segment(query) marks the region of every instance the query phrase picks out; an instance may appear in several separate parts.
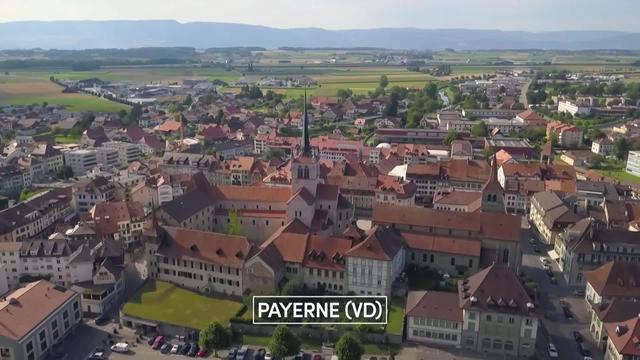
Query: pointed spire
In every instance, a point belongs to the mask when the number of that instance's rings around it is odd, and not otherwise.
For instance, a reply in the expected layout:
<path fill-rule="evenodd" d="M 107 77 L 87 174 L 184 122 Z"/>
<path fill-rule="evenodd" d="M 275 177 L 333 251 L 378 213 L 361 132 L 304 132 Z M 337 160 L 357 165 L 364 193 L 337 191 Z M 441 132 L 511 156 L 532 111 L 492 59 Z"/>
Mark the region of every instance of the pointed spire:
<path fill-rule="evenodd" d="M 304 111 L 303 118 L 302 149 L 302 153 L 309 155 L 311 154 L 311 149 L 309 135 L 308 123 L 307 104 L 307 88 L 305 85 L 304 92 L 304 106 L 303 113 Z"/>

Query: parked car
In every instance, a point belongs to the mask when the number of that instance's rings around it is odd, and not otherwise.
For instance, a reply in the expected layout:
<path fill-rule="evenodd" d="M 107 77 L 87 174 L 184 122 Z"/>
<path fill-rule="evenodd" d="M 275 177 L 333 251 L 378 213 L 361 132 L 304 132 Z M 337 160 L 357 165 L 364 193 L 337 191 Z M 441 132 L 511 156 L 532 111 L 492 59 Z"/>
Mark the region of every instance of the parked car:
<path fill-rule="evenodd" d="M 153 350 L 157 350 L 161 348 L 162 345 L 163 347 L 164 341 L 164 336 L 157 336 L 155 339 L 153 344 L 152 347 Z"/>
<path fill-rule="evenodd" d="M 267 352 L 264 357 L 264 360 L 273 360 L 272 354 L 268 352 Z"/>
<path fill-rule="evenodd" d="M 534 252 L 539 253 L 540 251 L 539 247 L 537 245 L 533 245 L 532 249 L 533 249 Z"/>
<path fill-rule="evenodd" d="M 96 317 L 95 323 L 96 325 L 101 326 L 107 324 L 110 320 L 109 316 L 104 314 L 97 318 Z"/>
<path fill-rule="evenodd" d="M 548 346 L 548 351 L 550 359 L 551 358 L 558 358 L 559 356 L 557 349 L 554 344 L 550 343 Z"/>
<path fill-rule="evenodd" d="M 227 357 L 228 360 L 234 360 L 238 349 L 237 347 L 231 347 L 229 351 Z"/>
<path fill-rule="evenodd" d="M 581 334 L 577 331 L 573 331 L 573 337 L 576 342 L 578 342 L 578 343 L 583 341 L 583 338 Z"/>
<path fill-rule="evenodd" d="M 264 360 L 265 358 L 265 353 L 266 353 L 265 349 L 261 348 L 258 348 L 254 353 L 254 360 Z"/>
<path fill-rule="evenodd" d="M 536 242 L 536 240 L 532 237 L 530 237 L 528 241 L 529 241 L 530 244 L 535 244 Z"/>
<path fill-rule="evenodd" d="M 90 354 L 87 359 L 90 360 L 102 360 L 106 359 L 105 354 L 102 352 L 94 352 Z"/>
<path fill-rule="evenodd" d="M 578 290 L 574 290 L 573 293 L 574 296 L 578 296 L 581 297 L 585 295 L 585 290 L 583 289 L 576 289 Z"/>
<path fill-rule="evenodd" d="M 550 263 L 549 259 L 545 258 L 547 257 L 542 256 L 539 258 L 541 263 L 544 264 L 548 264 Z"/>
<path fill-rule="evenodd" d="M 568 307 L 562 307 L 562 308 L 565 318 L 570 320 L 573 319 L 573 315 Z"/>
<path fill-rule="evenodd" d="M 111 351 L 119 353 L 128 353 L 129 351 L 129 345 L 126 343 L 116 343 L 110 347 Z"/>
<path fill-rule="evenodd" d="M 180 350 L 180 345 L 178 344 L 174 344 L 171 349 L 170 352 L 172 354 L 178 354 Z"/>
<path fill-rule="evenodd" d="M 237 352 L 236 355 L 235 360 L 244 360 L 248 350 L 248 346 L 247 345 L 243 345 Z"/>
<path fill-rule="evenodd" d="M 317 354 L 313 355 L 313 356 L 312 360 L 323 360 L 323 358 L 320 354 Z"/>
<path fill-rule="evenodd" d="M 294 360 L 304 360 L 305 357 L 305 353 L 304 352 L 300 352 L 294 356 Z"/>
<path fill-rule="evenodd" d="M 164 354 L 165 354 L 169 353 L 172 348 L 173 347 L 171 343 L 164 343 L 160 349 L 160 352 Z"/>
<path fill-rule="evenodd" d="M 191 348 L 188 354 L 189 357 L 195 357 L 199 350 L 200 350 L 198 345 L 195 343 L 191 343 Z"/>
<path fill-rule="evenodd" d="M 153 337 L 150 337 L 147 342 L 149 346 L 152 346 L 154 343 L 157 337 L 157 336 Z"/>
<path fill-rule="evenodd" d="M 196 356 L 202 358 L 206 357 L 207 354 L 205 350 L 202 349 L 197 352 Z"/>
<path fill-rule="evenodd" d="M 586 348 L 586 346 L 583 342 L 579 342 L 581 343 L 578 343 L 578 349 L 579 353 L 583 356 L 591 356 L 592 354 L 590 350 Z"/>
<path fill-rule="evenodd" d="M 183 355 L 187 355 L 189 352 L 191 348 L 191 345 L 189 343 L 185 343 L 182 347 L 181 354 Z"/>

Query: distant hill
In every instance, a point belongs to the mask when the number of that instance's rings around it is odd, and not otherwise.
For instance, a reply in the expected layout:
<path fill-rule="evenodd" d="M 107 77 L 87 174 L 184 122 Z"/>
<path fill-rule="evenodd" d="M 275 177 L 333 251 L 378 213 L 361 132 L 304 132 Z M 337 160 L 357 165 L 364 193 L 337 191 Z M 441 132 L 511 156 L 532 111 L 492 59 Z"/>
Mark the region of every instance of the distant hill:
<path fill-rule="evenodd" d="M 206 22 L 181 23 L 170 20 L 142 20 L 138 21 L 64 21 L 42 22 L 37 21 L 0 23 L 0 49 L 29 49 L 33 48 L 54 49 L 165 47 L 179 46 L 200 48 L 246 46 L 255 46 L 269 48 L 290 47 L 370 47 L 396 49 L 428 49 L 435 50 L 449 48 L 464 50 L 491 49 L 549 49 L 578 50 L 601 49 L 640 49 L 640 33 L 609 31 L 577 31 L 531 32 L 488 30 L 458 29 L 383 28 L 356 30 L 328 30 L 317 28 L 281 29 L 252 25 Z"/>

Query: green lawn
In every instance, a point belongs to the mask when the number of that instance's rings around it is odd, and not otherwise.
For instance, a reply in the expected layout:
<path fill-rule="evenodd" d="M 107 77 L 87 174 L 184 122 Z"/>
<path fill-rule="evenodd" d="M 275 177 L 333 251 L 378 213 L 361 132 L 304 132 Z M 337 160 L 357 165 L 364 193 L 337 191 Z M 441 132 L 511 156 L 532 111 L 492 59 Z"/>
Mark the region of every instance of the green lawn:
<path fill-rule="evenodd" d="M 240 302 L 223 299 L 218 299 L 210 297 L 191 291 L 179 288 L 166 282 L 149 280 L 143 286 L 129 302 L 125 304 L 122 311 L 125 315 L 182 326 L 195 329 L 203 329 L 212 322 L 216 321 L 226 326 L 231 318 L 237 314 L 244 305 Z"/>
<path fill-rule="evenodd" d="M 640 183 L 640 177 L 628 173 L 624 170 L 600 170 L 600 172 L 604 175 L 618 180 L 622 182 Z"/>
<path fill-rule="evenodd" d="M 55 135 L 55 140 L 57 144 L 75 144 L 80 142 L 81 138 L 81 136 L 66 135 Z"/>
<path fill-rule="evenodd" d="M 397 354 L 399 347 L 394 345 L 378 344 L 362 344 L 363 347 L 366 354 L 389 354 L 389 350 Z M 268 347 L 269 342 L 271 338 L 264 336 L 258 336 L 242 335 L 242 344 L 264 347 Z M 302 339 L 301 337 L 302 348 L 307 351 L 321 350 L 322 345 L 321 341 L 310 339 Z"/>
<path fill-rule="evenodd" d="M 403 330 L 404 312 L 405 302 L 403 298 L 393 297 L 391 301 L 388 314 L 388 322 L 385 330 L 387 333 L 395 335 L 402 335 Z"/>

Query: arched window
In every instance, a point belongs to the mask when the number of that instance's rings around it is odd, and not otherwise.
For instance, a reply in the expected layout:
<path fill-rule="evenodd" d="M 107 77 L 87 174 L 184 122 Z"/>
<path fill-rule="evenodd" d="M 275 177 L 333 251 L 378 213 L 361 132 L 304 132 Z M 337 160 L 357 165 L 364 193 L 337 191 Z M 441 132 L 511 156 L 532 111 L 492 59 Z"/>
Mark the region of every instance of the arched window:
<path fill-rule="evenodd" d="M 492 196 L 491 198 L 491 194 L 488 194 L 487 197 L 487 201 L 489 201 L 490 203 Z"/>
<path fill-rule="evenodd" d="M 304 172 L 304 177 L 305 179 L 309 179 L 309 168 L 306 166 L 305 165 Z"/>
<path fill-rule="evenodd" d="M 509 263 L 509 249 L 504 249 L 503 252 L 503 256 L 502 263 L 506 264 Z"/>
<path fill-rule="evenodd" d="M 496 202 L 497 200 L 497 195 L 494 194 L 493 197 L 493 201 Z"/>
<path fill-rule="evenodd" d="M 297 170 L 298 175 L 297 173 L 298 178 L 302 178 L 303 174 L 302 168 L 300 167 L 298 167 L 298 172 Z"/>

